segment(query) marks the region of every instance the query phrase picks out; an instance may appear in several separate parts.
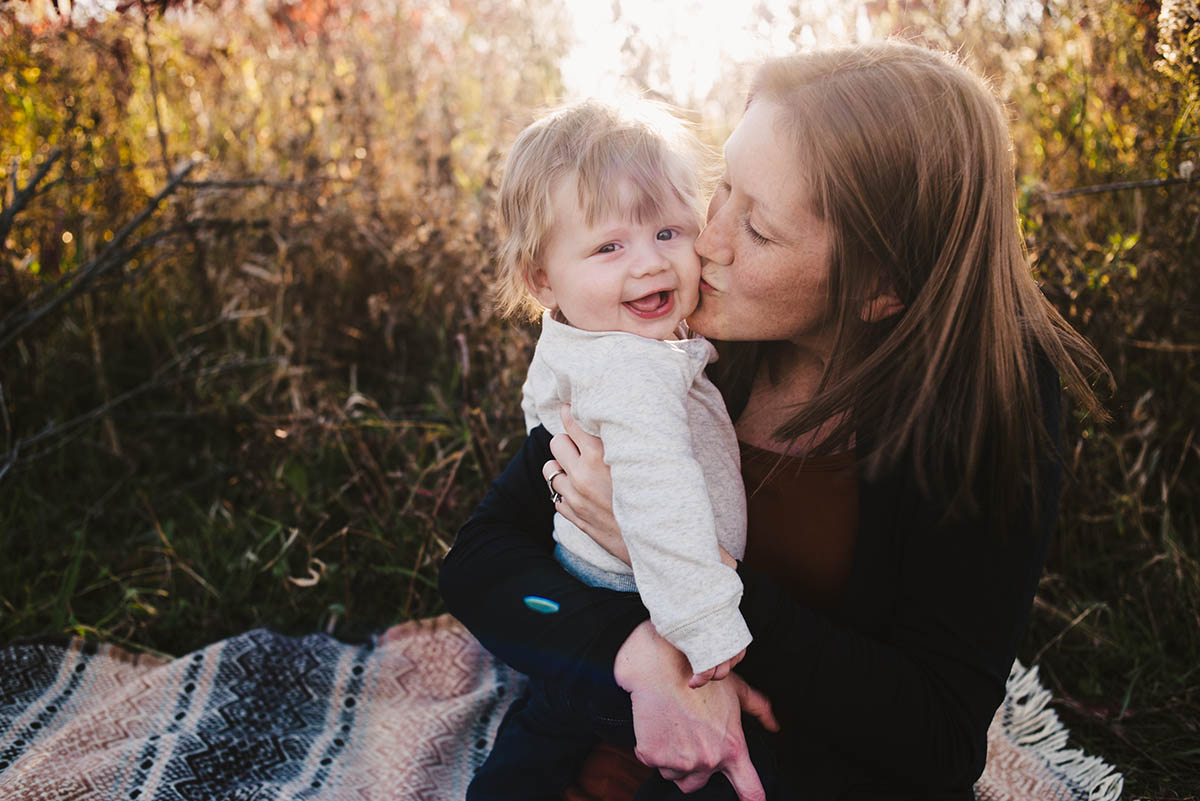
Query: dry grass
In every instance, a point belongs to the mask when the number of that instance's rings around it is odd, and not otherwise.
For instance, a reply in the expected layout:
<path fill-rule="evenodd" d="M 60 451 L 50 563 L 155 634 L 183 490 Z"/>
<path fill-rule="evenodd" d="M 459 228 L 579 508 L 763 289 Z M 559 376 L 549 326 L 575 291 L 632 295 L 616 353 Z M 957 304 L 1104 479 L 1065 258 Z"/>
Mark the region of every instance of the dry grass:
<path fill-rule="evenodd" d="M 554 97 L 561 49 L 552 4 L 484 3 L 450 17 L 416 4 L 361 0 L 281 6 L 270 16 L 198 17 L 190 24 L 126 17 L 81 30 L 24 28 L 0 8 L 0 162 L 10 217 L 0 219 L 0 534 L 0 638 L 62 630 L 173 655 L 256 625 L 356 638 L 393 622 L 440 612 L 435 563 L 521 436 L 517 398 L 531 343 L 529 333 L 500 324 L 485 302 L 497 151 L 534 107 Z M 1063 497 L 1060 526 L 1021 657 L 1038 663 L 1077 744 L 1122 766 L 1129 798 L 1176 799 L 1200 797 L 1200 447 L 1198 198 L 1195 182 L 1054 198 L 1052 190 L 1177 175 L 1180 162 L 1196 159 L 1197 87 L 1190 62 L 1155 68 L 1151 20 L 1142 6 L 1092 8 L 1086 29 L 1070 0 L 1027 38 L 915 13 L 887 23 L 958 47 L 997 80 L 1012 109 L 1030 248 L 1050 299 L 1101 348 L 1119 380 L 1109 427 L 1073 419 L 1066 434 L 1074 475 Z M 195 167 L 154 205 L 184 161 Z"/>

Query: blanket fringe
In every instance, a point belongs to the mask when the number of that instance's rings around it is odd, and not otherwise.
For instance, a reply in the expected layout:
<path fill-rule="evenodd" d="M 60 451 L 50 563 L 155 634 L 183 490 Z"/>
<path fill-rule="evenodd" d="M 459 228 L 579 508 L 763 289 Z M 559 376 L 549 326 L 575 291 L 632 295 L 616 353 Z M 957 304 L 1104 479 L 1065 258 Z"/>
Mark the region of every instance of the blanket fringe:
<path fill-rule="evenodd" d="M 1015 661 L 1007 682 L 1007 697 L 1004 704 L 1005 728 L 1015 743 L 1041 757 L 1052 769 L 1087 792 L 1087 801 L 1120 801 L 1123 788 L 1123 776 L 1112 766 L 1097 757 L 1087 755 L 1081 750 L 1066 747 L 1068 732 L 1055 711 L 1048 707 L 1052 693 L 1040 684 L 1037 665 L 1026 667 Z"/>

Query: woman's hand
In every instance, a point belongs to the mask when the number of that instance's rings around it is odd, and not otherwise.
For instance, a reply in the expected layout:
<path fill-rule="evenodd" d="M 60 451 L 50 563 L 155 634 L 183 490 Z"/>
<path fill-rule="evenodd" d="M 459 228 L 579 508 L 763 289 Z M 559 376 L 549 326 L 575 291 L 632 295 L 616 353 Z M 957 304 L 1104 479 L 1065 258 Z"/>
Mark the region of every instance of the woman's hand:
<path fill-rule="evenodd" d="M 631 694 L 636 742 L 635 756 L 673 782 L 686 794 L 704 786 L 715 772 L 724 773 L 742 801 L 765 801 L 763 786 L 750 760 L 741 723 L 742 711 L 757 717 L 769 731 L 779 731 L 767 698 L 734 674 L 694 690 L 687 686 L 692 676 L 685 656 L 657 634 L 648 620 L 632 631 L 617 655 L 613 668 L 617 683 Z"/>
<path fill-rule="evenodd" d="M 559 410 L 566 433 L 554 436 L 549 444 L 554 458 L 543 465 L 543 478 L 553 476 L 552 489 L 562 497 L 556 504 L 556 510 L 586 533 L 595 541 L 615 556 L 628 564 L 630 558 L 612 511 L 612 485 L 609 467 L 604 461 L 604 450 L 601 440 L 583 431 L 571 416 L 569 404 Z"/>
<path fill-rule="evenodd" d="M 570 405 L 564 405 L 559 411 L 566 433 L 554 436 L 549 445 L 555 458 L 545 463 L 542 469 L 543 478 L 553 477 L 551 491 L 556 491 L 562 498 L 556 504 L 556 510 L 586 533 L 609 552 L 626 563 L 630 564 L 630 557 L 612 510 L 612 488 L 610 468 L 604 461 L 603 443 L 600 439 L 585 432 L 570 415 Z M 736 569 L 737 561 L 721 546 L 720 551 L 723 564 Z M 739 658 L 728 667 L 736 665 Z"/>

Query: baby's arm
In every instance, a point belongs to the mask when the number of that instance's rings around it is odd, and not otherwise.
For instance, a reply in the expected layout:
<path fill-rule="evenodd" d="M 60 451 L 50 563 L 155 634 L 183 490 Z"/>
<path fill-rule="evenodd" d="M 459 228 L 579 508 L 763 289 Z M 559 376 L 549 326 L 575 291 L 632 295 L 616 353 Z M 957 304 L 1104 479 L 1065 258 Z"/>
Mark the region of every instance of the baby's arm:
<path fill-rule="evenodd" d="M 689 369 L 685 354 L 667 352 L 664 358 L 643 358 L 643 354 L 623 352 L 597 380 L 576 388 L 572 409 L 585 429 L 596 430 L 604 443 L 605 459 L 612 471 L 614 515 L 622 531 L 640 593 L 658 632 L 687 656 L 699 685 L 726 674 L 740 658 L 752 637 L 737 607 L 743 591 L 734 567 L 722 562 L 712 508 L 704 474 L 693 453 L 685 403 L 695 370 Z"/>

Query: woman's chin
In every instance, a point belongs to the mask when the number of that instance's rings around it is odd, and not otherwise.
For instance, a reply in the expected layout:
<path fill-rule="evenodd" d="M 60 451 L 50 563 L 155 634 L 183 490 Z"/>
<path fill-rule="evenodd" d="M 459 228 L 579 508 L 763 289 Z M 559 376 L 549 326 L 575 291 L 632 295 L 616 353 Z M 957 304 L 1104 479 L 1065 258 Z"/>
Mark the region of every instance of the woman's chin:
<path fill-rule="evenodd" d="M 694 311 L 686 317 L 686 322 L 690 331 L 711 339 L 728 339 L 728 332 L 725 332 L 726 336 L 722 336 L 711 308 L 706 308 L 705 301 L 702 299 Z"/>

